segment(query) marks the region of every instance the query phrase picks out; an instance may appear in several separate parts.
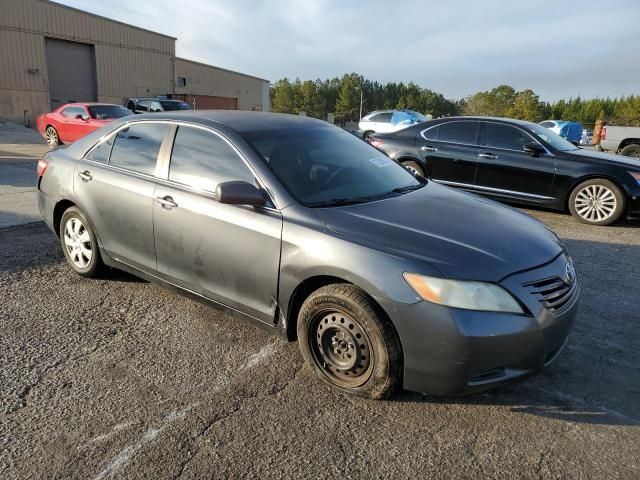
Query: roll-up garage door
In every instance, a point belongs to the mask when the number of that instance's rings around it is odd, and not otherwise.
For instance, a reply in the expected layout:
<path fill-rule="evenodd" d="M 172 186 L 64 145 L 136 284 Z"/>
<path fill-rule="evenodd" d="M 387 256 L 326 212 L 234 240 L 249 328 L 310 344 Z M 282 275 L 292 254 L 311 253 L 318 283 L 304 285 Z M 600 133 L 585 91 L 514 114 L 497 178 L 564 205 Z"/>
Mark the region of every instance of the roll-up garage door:
<path fill-rule="evenodd" d="M 50 104 L 52 110 L 65 103 L 73 102 L 96 101 L 96 83 L 94 46 L 80 43 L 47 38 L 46 43 L 47 67 L 48 71 Z"/>

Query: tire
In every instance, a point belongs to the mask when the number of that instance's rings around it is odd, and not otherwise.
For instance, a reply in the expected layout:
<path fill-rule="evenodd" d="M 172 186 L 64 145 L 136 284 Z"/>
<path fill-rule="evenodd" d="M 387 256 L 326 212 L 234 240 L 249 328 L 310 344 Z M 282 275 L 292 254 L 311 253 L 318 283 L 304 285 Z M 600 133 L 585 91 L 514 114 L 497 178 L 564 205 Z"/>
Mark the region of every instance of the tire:
<path fill-rule="evenodd" d="M 640 159 L 640 145 L 638 144 L 631 144 L 626 146 L 620 151 L 620 155 L 631 157 L 638 159 Z"/>
<path fill-rule="evenodd" d="M 418 162 L 413 160 L 408 160 L 410 161 L 402 161 L 401 164 L 410 171 L 416 175 L 418 175 L 422 177 L 425 177 L 425 173 L 424 169 Z"/>
<path fill-rule="evenodd" d="M 48 125 L 45 130 L 45 138 L 49 146 L 53 148 L 62 144 L 57 131 L 56 128 L 51 125 Z"/>
<path fill-rule="evenodd" d="M 603 179 L 591 179 L 577 185 L 572 192 L 569 199 L 569 208 L 572 215 L 580 222 L 593 225 L 609 225 L 615 223 L 623 215 L 626 210 L 626 196 L 618 186 L 609 180 Z"/>
<path fill-rule="evenodd" d="M 71 207 L 63 213 L 60 223 L 60 241 L 67 262 L 76 273 L 84 277 L 93 278 L 99 275 L 104 268 L 95 234 L 85 215 L 76 207 Z"/>
<path fill-rule="evenodd" d="M 345 393 L 371 399 L 380 399 L 388 397 L 401 385 L 402 373 L 402 357 L 400 343 L 393 327 L 384 314 L 362 290 L 351 284 L 332 284 L 315 291 L 304 302 L 298 316 L 297 331 L 301 352 L 306 362 L 320 379 Z"/>
<path fill-rule="evenodd" d="M 375 133 L 376 132 L 372 131 L 368 130 L 370 131 L 365 131 L 362 138 L 365 140 L 367 140 L 371 135 Z"/>

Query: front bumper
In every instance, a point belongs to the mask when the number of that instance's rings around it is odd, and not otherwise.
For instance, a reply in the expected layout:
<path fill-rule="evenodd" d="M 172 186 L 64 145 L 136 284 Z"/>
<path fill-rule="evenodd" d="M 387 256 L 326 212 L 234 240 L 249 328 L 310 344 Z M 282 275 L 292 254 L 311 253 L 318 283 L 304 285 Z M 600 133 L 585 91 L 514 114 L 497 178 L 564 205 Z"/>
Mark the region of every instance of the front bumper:
<path fill-rule="evenodd" d="M 528 312 L 523 315 L 473 311 L 451 308 L 424 301 L 413 304 L 405 304 L 381 299 L 377 299 L 393 321 L 401 341 L 404 358 L 404 389 L 434 395 L 463 394 L 483 390 L 503 382 L 533 374 L 554 360 L 565 345 L 576 316 L 578 306 L 579 286 L 576 279 L 563 306 L 553 311 L 545 306 L 523 285 L 529 282 L 559 276 L 565 271 L 567 260 L 563 254 L 545 266 L 523 273 L 510 276 L 500 283 L 519 299 Z"/>

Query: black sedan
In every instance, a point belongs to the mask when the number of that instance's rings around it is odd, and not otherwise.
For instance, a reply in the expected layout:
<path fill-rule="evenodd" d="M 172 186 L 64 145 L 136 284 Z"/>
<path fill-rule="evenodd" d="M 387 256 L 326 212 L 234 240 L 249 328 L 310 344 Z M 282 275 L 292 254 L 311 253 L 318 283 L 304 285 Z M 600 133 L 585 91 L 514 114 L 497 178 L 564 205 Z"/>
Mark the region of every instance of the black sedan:
<path fill-rule="evenodd" d="M 526 205 L 540 206 L 563 211 L 568 209 L 580 222 L 597 225 L 609 225 L 626 215 L 640 213 L 640 161 L 577 147 L 551 131 L 534 123 L 508 119 L 476 117 L 452 117 L 425 122 L 391 134 L 376 134 L 369 139 L 370 143 L 415 173 L 447 185 L 486 195 L 495 199 Z"/>

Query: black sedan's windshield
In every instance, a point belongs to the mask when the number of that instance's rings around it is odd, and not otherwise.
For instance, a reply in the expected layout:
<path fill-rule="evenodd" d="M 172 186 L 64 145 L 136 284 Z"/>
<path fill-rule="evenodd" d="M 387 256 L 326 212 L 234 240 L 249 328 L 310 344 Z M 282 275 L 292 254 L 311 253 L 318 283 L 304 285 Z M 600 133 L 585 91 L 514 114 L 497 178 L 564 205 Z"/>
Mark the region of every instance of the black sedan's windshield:
<path fill-rule="evenodd" d="M 542 140 L 550 145 L 557 150 L 562 151 L 568 151 L 577 150 L 578 148 L 573 144 L 554 132 L 540 125 L 532 124 L 528 126 L 531 132 L 532 132 L 542 139 Z"/>
<path fill-rule="evenodd" d="M 309 206 L 327 206 L 363 202 L 416 189 L 423 185 L 412 174 L 377 150 L 353 135 L 339 128 L 328 126 L 319 126 L 314 128 L 244 132 L 242 136 L 262 157 L 285 187 L 300 203 Z"/>
<path fill-rule="evenodd" d="M 89 112 L 92 118 L 100 120 L 115 119 L 120 118 L 131 115 L 133 113 L 131 111 L 121 106 L 115 105 L 99 105 L 95 106 L 88 106 Z"/>

